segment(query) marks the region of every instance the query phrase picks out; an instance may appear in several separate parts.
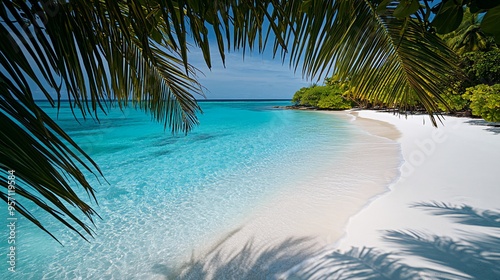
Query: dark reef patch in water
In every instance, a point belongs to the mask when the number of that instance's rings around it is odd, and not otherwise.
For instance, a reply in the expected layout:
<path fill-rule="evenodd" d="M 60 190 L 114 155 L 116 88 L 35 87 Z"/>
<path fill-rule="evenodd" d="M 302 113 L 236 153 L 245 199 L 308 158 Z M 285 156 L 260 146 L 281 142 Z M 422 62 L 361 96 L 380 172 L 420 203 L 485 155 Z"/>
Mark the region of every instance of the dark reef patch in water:
<path fill-rule="evenodd" d="M 177 143 L 180 139 L 177 137 L 170 137 L 168 138 L 164 138 L 158 139 L 150 144 L 152 145 L 150 146 L 157 147 L 162 147 L 167 145 L 171 145 Z"/>
<path fill-rule="evenodd" d="M 172 153 L 174 152 L 170 150 L 159 150 L 161 151 L 157 151 L 152 154 L 156 157 L 160 157 L 171 154 Z"/>
<path fill-rule="evenodd" d="M 191 139 L 190 137 L 190 140 L 197 141 L 204 141 L 212 139 L 217 137 L 217 136 L 213 134 L 203 133 L 201 134 L 193 135 Z"/>

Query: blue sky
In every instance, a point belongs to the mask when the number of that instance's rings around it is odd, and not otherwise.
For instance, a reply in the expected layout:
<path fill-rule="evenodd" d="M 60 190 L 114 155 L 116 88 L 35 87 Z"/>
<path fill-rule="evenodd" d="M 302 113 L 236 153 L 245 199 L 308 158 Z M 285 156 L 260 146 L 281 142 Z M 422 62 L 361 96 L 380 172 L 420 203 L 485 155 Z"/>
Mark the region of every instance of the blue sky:
<path fill-rule="evenodd" d="M 296 73 L 288 67 L 288 62 L 282 64 L 280 58 L 272 59 L 272 55 L 268 53 L 262 54 L 247 51 L 244 58 L 241 52 L 233 52 L 226 53 L 226 67 L 224 68 L 216 47 L 212 47 L 212 69 L 210 70 L 204 62 L 201 50 L 193 47 L 188 55 L 190 63 L 204 73 L 199 75 L 199 81 L 205 88 L 204 92 L 207 99 L 291 99 L 294 93 L 302 87 L 307 86 L 312 83 L 303 79 L 300 69 Z M 36 99 L 46 99 L 34 84 L 33 91 Z M 196 96 L 196 98 L 201 100 L 206 99 L 202 96 Z"/>
<path fill-rule="evenodd" d="M 209 36 L 211 43 L 212 70 L 207 67 L 200 49 L 194 46 L 193 41 L 187 58 L 190 64 L 202 71 L 199 75 L 198 79 L 204 88 L 205 97 L 201 96 L 195 96 L 198 100 L 209 99 L 291 99 L 296 91 L 303 87 L 308 86 L 313 82 L 322 83 L 323 79 L 311 81 L 302 77 L 301 68 L 295 72 L 289 66 L 289 61 L 282 62 L 279 56 L 273 59 L 271 43 L 263 54 L 247 49 L 244 58 L 242 51 L 226 51 L 226 62 L 224 67 L 217 48 L 215 38 L 210 29 Z M 33 91 L 35 99 L 46 100 L 42 93 L 34 84 Z M 66 98 L 65 92 L 62 99 Z"/>
<path fill-rule="evenodd" d="M 210 70 L 206 65 L 203 59 L 202 52 L 194 47 L 188 55 L 190 63 L 202 72 L 198 77 L 201 84 L 205 87 L 204 91 L 206 99 L 286 99 L 291 99 L 294 93 L 302 87 L 307 86 L 312 83 L 303 79 L 300 69 L 295 74 L 293 70 L 289 68 L 288 63 L 282 64 L 280 58 L 272 59 L 272 56 L 268 54 L 264 55 L 256 52 L 246 52 L 244 59 L 241 52 L 234 52 L 226 53 L 226 66 L 225 69 L 216 48 L 212 48 L 212 69 Z M 33 83 L 33 91 L 36 99 L 46 100 L 40 90 L 39 91 Z M 196 96 L 197 99 L 201 100 L 205 99 L 203 96 Z"/>
<path fill-rule="evenodd" d="M 260 55 L 257 51 L 251 52 L 248 50 L 244 58 L 242 52 L 237 52 L 233 51 L 226 54 L 226 68 L 222 63 L 217 48 L 215 44 L 216 38 L 211 28 L 209 28 L 209 37 L 212 44 L 212 69 L 208 69 L 205 63 L 200 49 L 193 46 L 188 56 L 190 63 L 197 68 L 202 71 L 203 75 L 199 74 L 199 80 L 205 88 L 204 92 L 207 99 L 291 99 L 294 93 L 302 87 L 307 86 L 312 83 L 303 78 L 300 70 L 296 73 L 288 66 L 288 61 L 283 64 L 280 58 L 273 59 L 270 49 Z M 45 100 L 45 97 L 35 84 L 31 84 L 35 99 Z M 197 99 L 203 99 L 203 96 L 197 96 Z M 62 99 L 66 98 L 65 92 Z M 269 44 L 269 49 L 273 47 Z"/>
<path fill-rule="evenodd" d="M 241 52 L 234 52 L 226 53 L 226 67 L 224 68 L 216 47 L 212 47 L 212 70 L 208 69 L 204 61 L 200 49 L 193 48 L 189 54 L 190 63 L 202 71 L 205 75 L 200 75 L 199 80 L 205 88 L 205 94 L 207 99 L 291 99 L 294 93 L 302 87 L 307 86 L 312 82 L 304 80 L 299 69 L 295 74 L 292 68 L 290 69 L 287 62 L 283 65 L 280 58 L 272 59 L 272 55 L 268 53 L 260 54 L 256 51 L 252 52 L 247 51 L 244 58 Z"/>

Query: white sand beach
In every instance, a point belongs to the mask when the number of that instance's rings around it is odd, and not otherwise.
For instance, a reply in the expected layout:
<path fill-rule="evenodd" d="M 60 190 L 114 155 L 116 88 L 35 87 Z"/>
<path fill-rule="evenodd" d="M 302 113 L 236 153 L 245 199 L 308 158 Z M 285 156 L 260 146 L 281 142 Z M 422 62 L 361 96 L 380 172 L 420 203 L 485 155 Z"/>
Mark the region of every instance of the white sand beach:
<path fill-rule="evenodd" d="M 500 133 L 499 128 L 485 126 L 482 121 L 463 118 L 447 117 L 438 128 L 433 127 L 427 116 L 400 116 L 372 111 L 353 111 L 349 112 L 325 112 L 350 118 L 367 133 L 359 140 L 364 143 L 355 149 L 345 149 L 350 156 L 336 166 L 328 166 L 318 171 L 313 181 L 298 182 L 299 186 L 266 203 L 264 207 L 255 210 L 241 226 L 221 236 L 219 241 L 193 253 L 192 259 L 173 274 L 180 279 L 351 279 L 348 264 L 332 260 L 332 252 L 347 252 L 352 247 L 372 247 L 381 252 L 403 252 L 402 245 L 387 241 L 387 230 L 399 231 L 410 230 L 418 235 L 443 236 L 456 240 L 476 230 L 476 235 L 484 234 L 492 245 L 499 244 L 500 236 L 497 228 L 470 223 L 461 223 L 431 211 L 425 207 L 412 207 L 417 203 L 429 203 L 446 208 L 456 219 L 464 216 L 459 208 L 463 205 L 471 206 L 474 214 L 486 216 L 482 210 L 500 210 Z M 412 267 L 425 267 L 415 279 L 424 278 L 439 270 L 443 270 L 454 278 L 468 275 L 459 271 L 438 266 L 439 261 L 425 261 L 426 255 L 410 254 L 398 254 L 398 259 Z M 349 172 L 353 180 L 337 182 L 323 179 L 326 172 Z M 332 191 L 329 186 L 343 186 Z M 393 240 L 401 236 L 393 235 Z"/>
<path fill-rule="evenodd" d="M 328 250 L 304 262 L 288 272 L 282 278 L 321 279 L 325 275 L 331 275 L 332 279 L 350 279 L 354 277 L 353 266 L 348 265 L 335 255 L 335 248 L 344 253 L 354 247 L 367 249 L 372 248 L 378 252 L 390 253 L 389 258 L 396 259 L 412 268 L 407 271 L 417 273 L 405 279 L 478 279 L 499 279 L 500 212 L 500 128 L 489 126 L 482 120 L 464 118 L 446 117 L 437 129 L 433 127 L 427 116 L 400 116 L 372 111 L 358 111 L 359 117 L 382 121 L 394 125 L 402 134 L 398 140 L 404 160 L 398 181 L 390 186 L 390 191 L 371 202 L 361 211 L 350 219 L 344 237 L 338 241 L 334 249 Z M 364 261 L 374 265 L 375 261 L 365 250 Z M 379 259 L 378 269 L 390 276 L 391 271 L 382 265 Z M 342 266 L 351 268 L 342 270 Z"/>
<path fill-rule="evenodd" d="M 392 186 L 390 192 L 379 198 L 350 220 L 347 236 L 340 243 L 339 248 L 363 245 L 380 247 L 384 246 L 377 237 L 376 232 L 382 230 L 408 228 L 419 230 L 429 230 L 437 234 L 446 234 L 453 235 L 456 230 L 440 218 L 434 218 L 421 210 L 409 206 L 416 203 L 437 201 L 453 205 L 464 204 L 481 209 L 500 210 L 500 128 L 491 127 L 482 125 L 473 125 L 484 123 L 483 121 L 464 118 L 447 117 L 436 129 L 432 126 L 427 116 L 418 116 L 400 117 L 385 113 L 379 113 L 372 111 L 361 111 L 358 116 L 387 122 L 394 125 L 403 134 L 399 141 L 405 161 L 401 169 L 401 178 Z"/>

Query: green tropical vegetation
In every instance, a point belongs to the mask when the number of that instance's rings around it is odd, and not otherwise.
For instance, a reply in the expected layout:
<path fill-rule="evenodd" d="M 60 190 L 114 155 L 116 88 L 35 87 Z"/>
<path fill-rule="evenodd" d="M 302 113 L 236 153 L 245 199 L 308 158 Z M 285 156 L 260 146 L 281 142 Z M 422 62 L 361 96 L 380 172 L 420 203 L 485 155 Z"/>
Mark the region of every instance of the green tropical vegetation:
<path fill-rule="evenodd" d="M 477 14 L 471 13 L 468 7 L 464 12 L 462 21 L 456 30 L 446 34 L 442 35 L 443 40 L 459 55 L 471 52 L 482 51 L 486 51 L 490 50 L 494 41 L 491 36 L 487 36 L 480 28 L 482 18 Z"/>
<path fill-rule="evenodd" d="M 500 122 L 500 84 L 496 84 L 491 86 L 485 84 L 481 84 L 473 87 L 468 88 L 462 98 L 469 100 L 470 104 L 469 106 L 472 111 L 472 114 L 483 118 L 488 121 L 496 122 Z"/>
<path fill-rule="evenodd" d="M 162 122 L 174 132 L 188 132 L 197 122 L 197 114 L 200 110 L 193 96 L 203 94 L 196 77 L 199 71 L 189 64 L 189 49 L 200 49 L 209 68 L 212 64 L 210 48 L 214 45 L 224 62 L 225 53 L 232 49 L 262 51 L 266 46 L 294 69 L 301 68 L 304 76 L 311 78 L 334 72 L 337 82 L 350 84 L 350 96 L 355 100 L 367 100 L 403 110 L 417 102 L 429 113 L 435 123 L 434 114 L 441 104 L 447 105 L 444 95 L 449 81 L 464 76 L 459 66 L 459 57 L 435 33 L 444 34 L 456 30 L 462 22 L 465 7 L 482 18 L 480 29 L 500 43 L 500 29 L 497 23 L 500 16 L 500 1 L 361 0 L 255 1 L 143 0 L 116 1 L 94 0 L 55 0 L 43 1 L 5 0 L 0 5 L 0 33 L 3 38 L 0 43 L 0 170 L 0 197 L 8 204 L 8 170 L 16 170 L 16 195 L 34 204 L 84 238 L 93 233 L 92 224 L 97 214 L 91 205 L 95 201 L 94 190 L 84 174 L 88 172 L 102 179 L 99 167 L 34 101 L 34 91 L 40 91 L 52 106 L 60 106 L 61 102 L 69 102 L 75 113 L 87 118 L 96 118 L 113 106 L 122 108 L 131 106 L 151 114 L 155 120 Z M 50 234 L 24 204 L 17 202 L 15 210 Z M 90 198 L 86 199 L 76 194 L 74 188 L 83 188 Z M 337 102 L 336 98 L 324 101 L 324 106 Z"/>
<path fill-rule="evenodd" d="M 445 112 L 455 112 L 462 111 L 469 112 L 474 116 L 481 117 L 488 121 L 498 122 L 497 113 L 500 109 L 500 50 L 494 43 L 487 49 L 467 52 L 459 56 L 461 60 L 460 65 L 464 71 L 466 79 L 455 79 L 449 86 L 444 96 L 448 101 L 448 108 L 441 105 L 440 109 Z"/>
<path fill-rule="evenodd" d="M 323 109 L 340 110 L 349 109 L 353 107 L 353 102 L 349 100 L 344 96 L 346 89 L 336 84 L 337 85 L 324 85 L 326 86 L 313 85 L 309 87 L 304 87 L 295 93 L 291 101 L 298 105 Z"/>
<path fill-rule="evenodd" d="M 457 54 L 459 66 L 463 71 L 464 76 L 456 76 L 444 81 L 442 85 L 444 91 L 442 95 L 443 102 L 435 99 L 437 106 L 436 112 L 448 112 L 453 113 L 462 112 L 461 115 L 470 115 L 483 118 L 488 121 L 499 122 L 498 113 L 500 109 L 500 93 L 499 89 L 500 83 L 500 51 L 492 35 L 488 35 L 480 28 L 484 18 L 480 14 L 472 13 L 470 8 L 465 8 L 462 14 L 462 20 L 455 30 L 439 37 Z M 325 86 L 313 85 L 307 88 L 302 88 L 296 92 L 292 100 L 297 106 L 308 106 L 320 109 L 331 109 L 335 110 L 351 108 L 354 103 L 356 107 L 365 108 L 379 107 L 386 108 L 401 108 L 375 98 L 366 98 L 357 96 L 355 84 L 349 85 L 350 80 L 339 81 L 337 74 L 333 77 L 325 79 Z M 420 110 L 426 106 L 417 98 L 410 96 L 405 101 L 405 110 Z"/>
<path fill-rule="evenodd" d="M 481 52 L 471 52 L 464 54 L 462 60 L 462 64 L 470 85 L 484 84 L 491 85 L 498 83 L 500 83 L 500 50 L 495 47 L 490 50 Z"/>

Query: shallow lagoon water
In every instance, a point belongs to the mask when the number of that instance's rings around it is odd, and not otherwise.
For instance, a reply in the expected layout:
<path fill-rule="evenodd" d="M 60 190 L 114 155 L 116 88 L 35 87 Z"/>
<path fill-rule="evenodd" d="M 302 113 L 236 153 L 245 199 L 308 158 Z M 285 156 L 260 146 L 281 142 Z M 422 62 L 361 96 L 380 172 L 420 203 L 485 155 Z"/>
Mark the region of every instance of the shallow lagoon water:
<path fill-rule="evenodd" d="M 88 175 L 95 188 L 99 205 L 94 206 L 102 219 L 96 220 L 95 237 L 88 243 L 33 207 L 33 212 L 60 240 L 64 247 L 25 220 L 19 218 L 17 236 L 17 273 L 10 274 L 6 264 L 0 273 L 0 279 L 154 279 L 188 258 L 194 248 L 211 241 L 214 237 L 234 227 L 252 211 L 271 197 L 288 188 L 293 188 L 294 182 L 314 176 L 315 172 L 336 161 L 347 144 L 362 132 L 345 120 L 323 113 L 275 109 L 276 105 L 289 105 L 284 101 L 262 102 L 233 101 L 229 102 L 200 102 L 204 114 L 200 115 L 200 125 L 187 135 L 173 135 L 143 112 L 127 109 L 122 112 L 117 109 L 111 110 L 107 116 L 101 114 L 99 123 L 93 120 L 76 122 L 68 106 L 61 109 L 57 121 L 68 133 L 99 165 L 107 182 Z M 42 103 L 51 116 L 56 117 L 57 111 Z M 7 253 L 7 241 L 2 239 L 1 250 Z M 349 176 L 331 171 L 331 176 Z M 8 236 L 4 228 L 1 236 Z"/>

